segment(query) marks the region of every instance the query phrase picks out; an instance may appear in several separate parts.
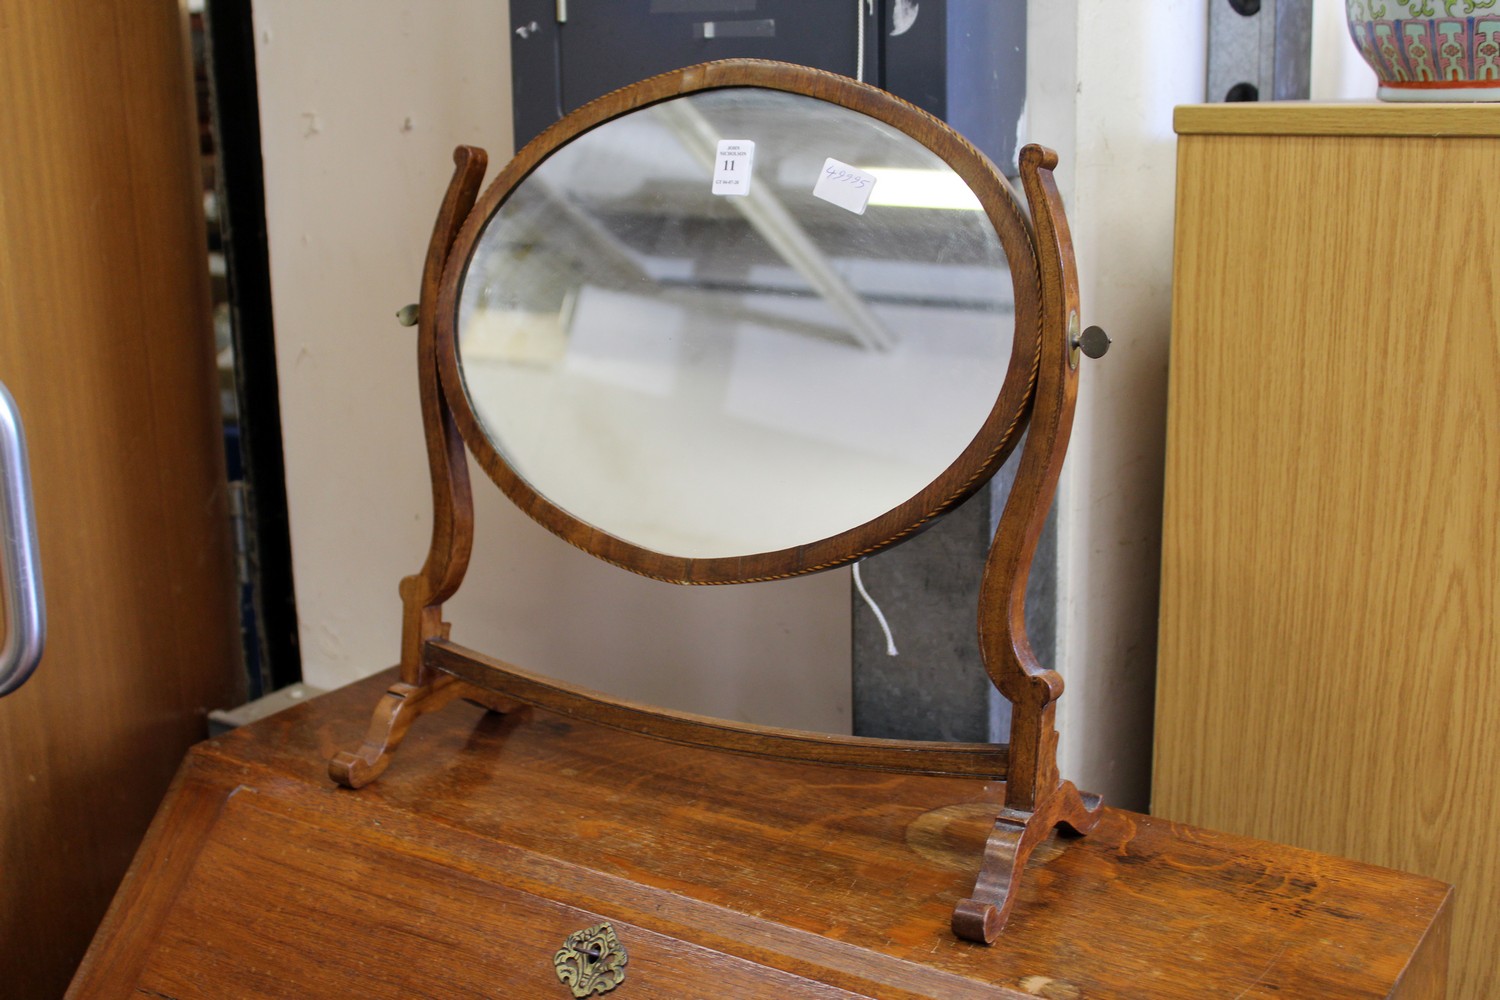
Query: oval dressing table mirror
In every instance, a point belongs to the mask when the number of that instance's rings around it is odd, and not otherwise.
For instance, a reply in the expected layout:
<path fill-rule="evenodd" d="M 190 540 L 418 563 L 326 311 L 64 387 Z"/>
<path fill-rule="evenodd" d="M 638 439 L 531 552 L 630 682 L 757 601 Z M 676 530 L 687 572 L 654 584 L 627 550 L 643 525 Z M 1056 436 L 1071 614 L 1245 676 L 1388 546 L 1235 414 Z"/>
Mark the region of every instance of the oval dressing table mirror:
<path fill-rule="evenodd" d="M 952 928 L 963 939 L 991 943 L 1005 922 L 1028 854 L 1055 828 L 1086 834 L 1098 817 L 1098 801 L 1058 777 L 1054 717 L 1062 679 L 1037 661 L 1026 638 L 1023 601 L 1030 561 L 1058 478 L 1072 418 L 1081 345 L 1074 263 L 1048 150 L 1027 146 L 1019 161 L 1029 214 L 991 163 L 943 123 L 878 89 L 807 68 L 734 59 L 667 73 L 605 96 L 569 115 L 520 151 L 480 196 L 486 154 L 463 146 L 429 246 L 417 310 L 418 367 L 434 504 L 432 544 L 423 569 L 400 584 L 405 609 L 399 682 L 382 698 L 362 747 L 336 755 L 329 768 L 338 783 L 355 789 L 376 779 L 416 718 L 461 697 L 505 713 L 525 704 L 656 739 L 787 761 L 1004 780 L 1004 806 L 975 867 L 975 890 L 954 909 Z M 705 718 L 639 704 L 540 676 L 454 641 L 441 613 L 466 571 L 473 525 L 465 449 L 515 505 L 562 539 L 621 569 L 677 584 L 724 585 L 776 580 L 849 564 L 912 536 L 984 486 L 1025 432 L 1017 475 L 986 564 L 977 623 L 984 669 L 1013 708 L 1009 744 L 937 744 L 811 734 Z"/>

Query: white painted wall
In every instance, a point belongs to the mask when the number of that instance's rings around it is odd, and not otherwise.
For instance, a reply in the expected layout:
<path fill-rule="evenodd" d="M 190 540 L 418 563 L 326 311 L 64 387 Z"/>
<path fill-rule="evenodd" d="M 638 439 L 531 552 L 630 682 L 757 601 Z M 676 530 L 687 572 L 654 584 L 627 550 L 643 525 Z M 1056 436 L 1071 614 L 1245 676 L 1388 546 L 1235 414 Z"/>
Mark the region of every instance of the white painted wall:
<path fill-rule="evenodd" d="M 430 505 L 415 383 L 413 331 L 395 325 L 393 311 L 415 297 L 432 218 L 451 171 L 451 149 L 461 141 L 489 148 L 494 171 L 511 153 L 508 10 L 503 0 L 257 0 L 254 9 L 275 322 L 292 546 L 305 676 L 312 685 L 335 687 L 395 663 L 399 638 L 398 580 L 421 566 L 428 540 Z M 849 724 L 849 581 L 847 572 L 733 588 L 679 588 L 610 568 L 556 539 L 519 513 L 475 470 L 478 534 L 469 580 L 449 608 L 455 639 L 534 669 L 648 701 L 738 719 L 847 733 Z"/>
<path fill-rule="evenodd" d="M 1059 492 L 1059 667 L 1068 688 L 1059 705 L 1060 763 L 1064 775 L 1120 806 L 1142 808 L 1147 804 L 1154 673 L 1175 170 L 1174 105 L 1201 102 L 1205 84 L 1207 9 L 1205 0 L 1165 0 L 1155 3 L 1108 0 L 1035 0 L 1030 4 L 1027 138 L 1050 146 L 1060 153 L 1059 182 L 1072 226 L 1081 280 L 1082 323 L 1103 325 L 1115 343 L 1104 360 L 1085 364 L 1073 437 Z"/>
<path fill-rule="evenodd" d="M 1144 809 L 1148 802 L 1154 676 L 1175 185 L 1174 106 L 1204 101 L 1208 0 L 1031 0 L 1029 23 L 1028 113 L 1024 136 L 1060 152 L 1059 182 L 1073 229 L 1081 282 L 1082 322 L 1105 326 L 1115 343 L 1105 360 L 1085 364 L 1075 427 L 1059 495 L 1059 667 L 1068 689 L 1059 705 L 1060 761 L 1064 775 L 1120 806 Z M 1322 100 L 1372 96 L 1374 79 L 1346 36 L 1342 0 L 1316 0 L 1312 96 Z"/>
<path fill-rule="evenodd" d="M 1314 0 L 1310 101 L 1327 101 L 1357 99 L 1372 101 L 1375 97 L 1377 82 L 1374 72 L 1363 60 L 1349 35 L 1345 0 Z"/>

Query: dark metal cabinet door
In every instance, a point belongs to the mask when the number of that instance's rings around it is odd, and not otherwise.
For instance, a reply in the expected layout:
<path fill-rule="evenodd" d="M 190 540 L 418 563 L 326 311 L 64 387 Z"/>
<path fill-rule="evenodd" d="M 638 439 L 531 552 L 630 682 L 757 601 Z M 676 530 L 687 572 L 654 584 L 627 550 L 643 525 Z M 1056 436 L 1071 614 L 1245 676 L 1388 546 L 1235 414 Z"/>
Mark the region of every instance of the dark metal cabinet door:
<path fill-rule="evenodd" d="M 562 115 L 605 93 L 671 69 L 721 58 L 764 58 L 802 64 L 853 77 L 862 68 L 864 80 L 878 83 L 881 7 L 854 0 L 826 0 L 816 4 L 801 0 L 564 0 L 512 0 L 511 11 L 516 143 L 523 144 Z M 864 60 L 860 66 L 861 20 L 864 28 Z"/>

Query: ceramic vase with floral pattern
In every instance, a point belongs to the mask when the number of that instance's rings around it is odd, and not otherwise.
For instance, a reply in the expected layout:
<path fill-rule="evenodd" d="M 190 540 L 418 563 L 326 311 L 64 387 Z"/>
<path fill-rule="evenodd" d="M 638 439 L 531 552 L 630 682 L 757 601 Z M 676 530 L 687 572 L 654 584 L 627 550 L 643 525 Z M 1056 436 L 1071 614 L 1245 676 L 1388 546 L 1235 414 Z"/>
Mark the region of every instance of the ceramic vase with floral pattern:
<path fill-rule="evenodd" d="M 1390 101 L 1500 101 L 1500 0 L 1345 0 L 1351 36 L 1366 61 L 1372 66 L 1379 80 L 1378 97 Z"/>

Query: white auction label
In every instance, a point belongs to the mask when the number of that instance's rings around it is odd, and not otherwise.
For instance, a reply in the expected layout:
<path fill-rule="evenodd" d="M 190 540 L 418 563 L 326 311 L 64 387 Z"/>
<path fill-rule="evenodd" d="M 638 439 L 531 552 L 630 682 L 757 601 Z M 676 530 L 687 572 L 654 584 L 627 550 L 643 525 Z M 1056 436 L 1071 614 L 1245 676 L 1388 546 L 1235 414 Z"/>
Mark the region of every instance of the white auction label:
<path fill-rule="evenodd" d="M 813 189 L 813 195 L 856 214 L 863 215 L 877 179 L 872 174 L 830 157 L 826 159 L 819 177 Z"/>
<path fill-rule="evenodd" d="M 754 141 L 725 139 L 718 142 L 716 163 L 712 183 L 712 193 L 716 195 L 748 195 L 752 177 L 755 145 Z"/>

